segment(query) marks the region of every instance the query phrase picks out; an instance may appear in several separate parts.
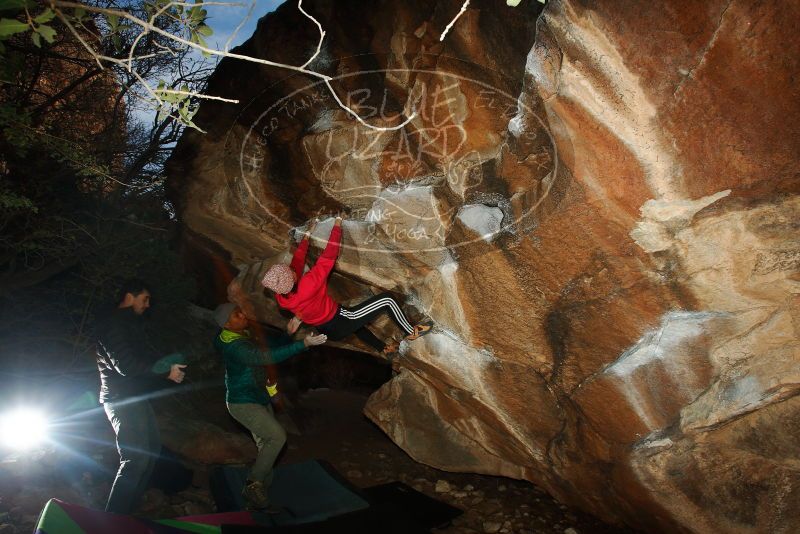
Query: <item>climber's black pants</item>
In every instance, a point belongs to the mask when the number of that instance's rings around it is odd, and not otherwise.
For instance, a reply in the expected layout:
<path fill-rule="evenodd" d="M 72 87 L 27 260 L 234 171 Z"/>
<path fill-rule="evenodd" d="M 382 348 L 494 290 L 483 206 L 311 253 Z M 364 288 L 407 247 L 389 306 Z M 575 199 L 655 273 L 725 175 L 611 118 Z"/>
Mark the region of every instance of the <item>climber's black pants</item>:
<path fill-rule="evenodd" d="M 413 327 L 405 316 L 396 300 L 388 293 L 383 293 L 374 296 L 367 300 L 353 307 L 340 306 L 333 318 L 327 322 L 316 327 L 319 332 L 328 336 L 330 340 L 337 341 L 353 334 L 379 352 L 383 351 L 385 344 L 364 326 L 383 314 L 388 314 L 401 329 L 407 334 L 413 334 Z"/>

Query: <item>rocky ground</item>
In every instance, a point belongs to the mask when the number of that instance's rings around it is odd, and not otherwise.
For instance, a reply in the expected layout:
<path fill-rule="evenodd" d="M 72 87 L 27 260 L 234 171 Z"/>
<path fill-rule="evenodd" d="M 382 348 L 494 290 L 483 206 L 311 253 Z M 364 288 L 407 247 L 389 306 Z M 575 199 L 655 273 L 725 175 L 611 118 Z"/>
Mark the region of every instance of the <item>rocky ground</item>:
<path fill-rule="evenodd" d="M 327 390 L 312 390 L 303 396 L 296 424 L 305 432 L 303 436 L 290 436 L 290 444 L 284 461 L 297 461 L 312 457 L 328 460 L 353 483 L 363 488 L 397 479 L 430 496 L 444 501 L 466 511 L 450 525 L 435 532 L 451 534 L 494 533 L 519 533 L 595 534 L 632 532 L 602 523 L 593 517 L 560 504 L 540 489 L 530 483 L 502 478 L 472 474 L 444 472 L 416 462 L 392 442 L 375 426 L 360 414 L 360 410 L 366 400 L 362 394 Z"/>
<path fill-rule="evenodd" d="M 436 533 L 527 533 L 584 534 L 621 533 L 629 531 L 607 525 L 588 515 L 560 504 L 540 489 L 526 482 L 480 475 L 443 472 L 415 462 L 361 414 L 367 393 L 324 389 L 309 390 L 297 398 L 282 419 L 289 432 L 289 444 L 279 462 L 288 463 L 314 458 L 327 460 L 355 485 L 362 488 L 399 479 L 428 495 L 463 509 L 464 514 Z M 107 492 L 117 453 L 108 443 L 108 433 L 100 420 L 95 431 L 99 441 L 105 444 L 95 449 L 91 458 L 106 470 L 82 470 L 67 460 L 63 453 L 39 453 L 0 464 L 0 534 L 32 533 L 39 512 L 48 498 L 57 497 L 71 502 L 100 506 Z M 195 465 L 190 488 L 171 494 L 152 487 L 146 494 L 138 510 L 141 515 L 154 518 L 169 517 L 214 512 L 214 505 L 208 490 L 207 471 L 203 465 Z"/>

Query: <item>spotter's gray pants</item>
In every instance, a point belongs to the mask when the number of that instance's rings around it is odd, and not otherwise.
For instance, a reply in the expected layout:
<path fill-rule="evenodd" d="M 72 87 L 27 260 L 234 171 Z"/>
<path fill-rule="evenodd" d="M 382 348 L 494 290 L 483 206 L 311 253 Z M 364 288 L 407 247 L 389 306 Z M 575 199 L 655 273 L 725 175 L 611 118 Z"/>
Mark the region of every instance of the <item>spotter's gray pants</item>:
<path fill-rule="evenodd" d="M 272 407 L 253 403 L 228 403 L 227 407 L 230 414 L 251 432 L 258 448 L 258 454 L 248 476 L 248 480 L 263 482 L 265 487 L 269 487 L 272 481 L 273 473 L 273 466 L 286 441 L 286 432 L 274 416 Z"/>

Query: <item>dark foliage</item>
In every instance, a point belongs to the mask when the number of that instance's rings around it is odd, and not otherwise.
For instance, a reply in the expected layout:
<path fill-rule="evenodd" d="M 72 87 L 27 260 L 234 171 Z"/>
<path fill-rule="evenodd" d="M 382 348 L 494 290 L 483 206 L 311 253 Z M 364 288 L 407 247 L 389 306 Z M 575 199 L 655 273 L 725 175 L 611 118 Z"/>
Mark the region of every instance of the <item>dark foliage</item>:
<path fill-rule="evenodd" d="M 190 318 L 186 309 L 194 291 L 194 282 L 183 275 L 178 257 L 169 248 L 177 224 L 162 191 L 163 164 L 183 127 L 170 118 L 145 114 L 133 75 L 114 65 L 101 66 L 57 20 L 47 22 L 54 31 L 52 42 L 32 39 L 30 31 L 4 39 L 0 60 L 0 214 L 0 360 L 0 371 L 45 377 L 94 372 L 92 327 L 95 317 L 111 305 L 121 280 L 140 276 L 153 286 L 153 342 L 167 350 L 178 349 Z M 201 83 L 208 69 L 197 65 L 185 54 L 155 54 L 151 60 L 138 63 L 138 73 L 149 80 L 181 74 L 179 82 Z M 104 42 L 97 27 L 88 20 L 82 30 L 86 39 L 96 39 L 106 55 L 117 54 L 120 42 Z M 153 37 L 141 41 L 136 51 L 143 56 L 159 46 Z"/>

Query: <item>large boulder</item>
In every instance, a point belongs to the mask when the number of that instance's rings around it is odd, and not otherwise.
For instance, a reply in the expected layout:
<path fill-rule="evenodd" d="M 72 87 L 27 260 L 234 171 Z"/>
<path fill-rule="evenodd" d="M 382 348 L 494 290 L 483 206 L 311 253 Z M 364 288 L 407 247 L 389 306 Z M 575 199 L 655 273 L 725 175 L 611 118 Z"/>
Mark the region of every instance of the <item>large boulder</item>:
<path fill-rule="evenodd" d="M 355 121 L 320 80 L 261 65 L 224 59 L 210 82 L 208 93 L 241 100 L 239 105 L 204 104 L 195 121 L 209 133 L 186 132 L 170 163 L 170 192 L 189 236 L 225 250 L 239 271 L 235 296 L 263 320 L 281 326 L 285 321 L 257 281 L 271 263 L 287 260 L 293 240 L 310 220 L 320 215 L 312 256 L 324 245 L 333 212 L 347 211 L 344 245 L 331 284 L 331 294 L 347 305 L 382 289 L 404 295 L 408 314 L 433 318 L 436 332 L 403 346 L 400 373 L 372 396 L 364 412 L 415 459 L 443 469 L 496 474 L 534 481 L 560 499 L 609 520 L 661 532 L 795 532 L 800 530 L 800 342 L 799 264 L 800 42 L 793 31 L 800 4 L 710 0 L 694 2 L 549 1 L 543 9 L 532 0 L 512 9 L 496 1 L 472 2 L 442 43 L 438 38 L 463 2 L 416 1 L 370 4 L 328 0 L 304 5 L 328 31 L 321 54 L 309 67 L 332 77 L 331 89 L 369 124 L 388 129 L 411 117 L 402 129 L 377 130 Z M 316 48 L 316 27 L 289 3 L 261 20 L 256 34 L 236 51 L 301 66 Z M 385 338 L 398 332 L 385 320 L 376 329 Z M 355 340 L 350 348 L 369 351 Z"/>

